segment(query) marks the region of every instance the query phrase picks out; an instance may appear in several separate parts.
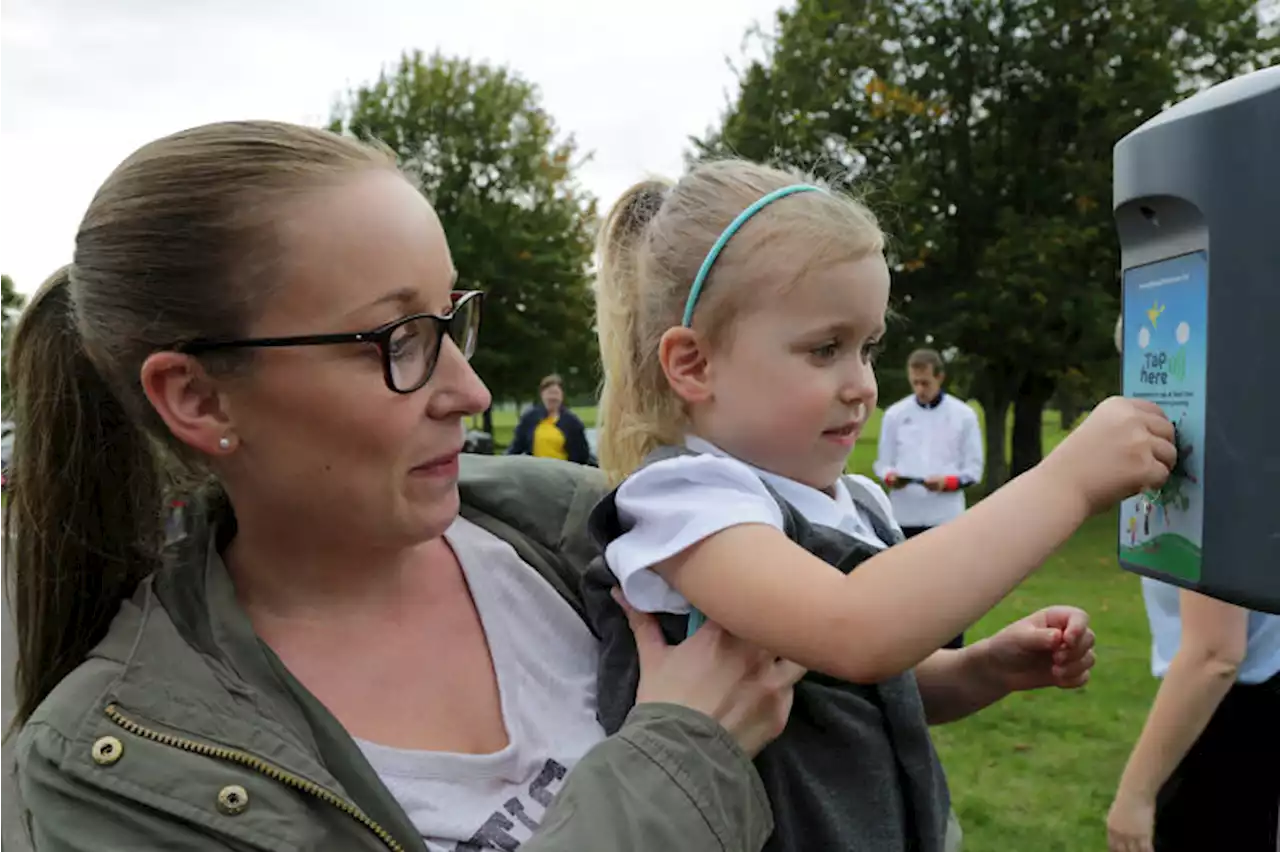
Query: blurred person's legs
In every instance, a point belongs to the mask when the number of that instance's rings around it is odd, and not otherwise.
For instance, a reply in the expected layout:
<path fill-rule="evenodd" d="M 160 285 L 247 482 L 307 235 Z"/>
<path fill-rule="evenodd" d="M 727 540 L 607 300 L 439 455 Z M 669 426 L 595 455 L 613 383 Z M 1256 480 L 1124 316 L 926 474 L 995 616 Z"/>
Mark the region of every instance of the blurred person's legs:
<path fill-rule="evenodd" d="M 1264 684 L 1233 686 L 1206 728 L 1157 796 L 1154 841 L 1155 852 L 1202 852 L 1219 849 L 1234 852 L 1273 852 L 1277 847 L 1280 823 L 1280 719 L 1280 674 Z"/>

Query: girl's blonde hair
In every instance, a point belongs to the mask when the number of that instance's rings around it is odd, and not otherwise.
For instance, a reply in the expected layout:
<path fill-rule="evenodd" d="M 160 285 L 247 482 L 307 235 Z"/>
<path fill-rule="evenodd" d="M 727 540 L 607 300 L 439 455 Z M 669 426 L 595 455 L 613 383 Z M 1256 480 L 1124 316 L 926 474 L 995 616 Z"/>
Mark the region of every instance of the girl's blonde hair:
<path fill-rule="evenodd" d="M 637 468 L 647 454 L 660 445 L 680 443 L 688 421 L 684 405 L 669 386 L 659 359 L 659 342 L 667 330 L 680 325 L 692 284 L 711 247 L 734 218 L 767 193 L 798 183 L 815 183 L 810 177 L 742 160 L 724 160 L 697 165 L 676 184 L 654 179 L 635 184 L 614 204 L 599 235 L 599 266 L 596 284 L 597 326 L 604 371 L 601 405 L 600 465 L 615 483 Z M 768 294 L 777 295 L 815 269 L 861 258 L 884 249 L 884 236 L 872 212 L 858 200 L 832 191 L 796 193 L 767 205 L 744 224 L 722 249 L 703 285 L 696 308 L 694 326 L 712 348 L 725 344 L 731 335 L 733 319 Z M 787 270 L 787 280 L 777 280 L 778 270 Z"/>

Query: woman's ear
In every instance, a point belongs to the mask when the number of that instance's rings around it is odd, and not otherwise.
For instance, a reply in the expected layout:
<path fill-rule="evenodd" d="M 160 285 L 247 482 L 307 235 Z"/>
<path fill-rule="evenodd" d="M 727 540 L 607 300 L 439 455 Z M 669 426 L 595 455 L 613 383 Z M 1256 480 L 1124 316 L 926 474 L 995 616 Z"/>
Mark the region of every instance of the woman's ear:
<path fill-rule="evenodd" d="M 686 404 L 695 404 L 709 401 L 713 395 L 711 385 L 711 369 L 706 341 L 693 330 L 685 327 L 673 327 L 663 334 L 659 344 L 659 358 L 664 373 L 671 388 Z"/>
<path fill-rule="evenodd" d="M 190 355 L 167 351 L 154 353 L 147 358 L 140 371 L 141 384 L 150 403 L 176 438 L 196 451 L 209 456 L 225 455 L 235 446 L 236 440 L 224 400 L 213 381 L 197 359 Z"/>

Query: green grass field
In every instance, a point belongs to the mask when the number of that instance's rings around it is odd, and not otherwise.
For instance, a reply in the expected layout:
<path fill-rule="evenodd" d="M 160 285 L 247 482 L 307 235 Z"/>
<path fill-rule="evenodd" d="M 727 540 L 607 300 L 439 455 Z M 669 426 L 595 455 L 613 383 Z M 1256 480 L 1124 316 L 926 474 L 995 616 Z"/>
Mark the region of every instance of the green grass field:
<path fill-rule="evenodd" d="M 934 729 L 934 736 L 948 773 L 954 802 L 965 831 L 965 852 L 1095 852 L 1106 847 L 1104 820 L 1120 773 L 1158 686 L 1149 671 L 1149 635 L 1137 577 L 1118 570 L 1116 559 L 1117 516 L 1112 512 L 1092 519 L 1033 576 L 982 620 L 967 636 L 974 640 L 1046 605 L 1067 603 L 1090 611 L 1098 638 L 1098 666 L 1088 687 L 1073 692 L 1051 691 L 1015 695 L 965 721 Z M 881 420 L 876 412 L 851 456 L 850 470 L 870 475 Z M 508 443 L 515 423 L 515 411 L 495 413 L 496 440 L 502 447 Z M 1046 453 L 1064 437 L 1056 413 L 1046 413 L 1043 426 Z M 595 409 L 574 409 L 589 426 L 595 424 Z"/>

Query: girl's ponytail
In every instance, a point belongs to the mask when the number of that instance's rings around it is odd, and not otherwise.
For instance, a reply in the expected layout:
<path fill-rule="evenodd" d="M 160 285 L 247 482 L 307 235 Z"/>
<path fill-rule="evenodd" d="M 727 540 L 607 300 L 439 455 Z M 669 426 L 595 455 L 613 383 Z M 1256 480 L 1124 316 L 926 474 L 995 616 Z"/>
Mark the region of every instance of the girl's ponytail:
<path fill-rule="evenodd" d="M 668 183 L 650 179 L 633 185 L 613 206 L 602 229 L 598 245 L 599 265 L 596 287 L 597 325 L 604 377 L 600 406 L 600 464 L 614 484 L 638 467 L 645 455 L 664 438 L 662 425 L 672 420 L 660 413 L 674 405 L 673 395 L 654 391 L 665 384 L 657 358 L 656 342 L 643 339 L 647 313 L 653 306 L 646 303 L 642 249 L 651 220 L 657 215 L 671 187 Z"/>

